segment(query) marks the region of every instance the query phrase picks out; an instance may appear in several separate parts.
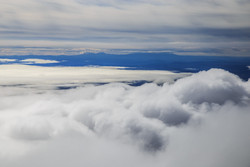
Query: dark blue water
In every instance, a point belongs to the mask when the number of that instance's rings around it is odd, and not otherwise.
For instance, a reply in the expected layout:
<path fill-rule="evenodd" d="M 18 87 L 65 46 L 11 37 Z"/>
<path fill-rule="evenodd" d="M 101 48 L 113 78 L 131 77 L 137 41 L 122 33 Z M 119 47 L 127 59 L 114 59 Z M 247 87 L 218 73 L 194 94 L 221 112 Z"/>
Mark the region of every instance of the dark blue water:
<path fill-rule="evenodd" d="M 55 60 L 60 61 L 60 63 L 46 64 L 34 64 L 32 65 L 45 66 L 119 66 L 128 67 L 128 69 L 139 70 L 167 70 L 177 72 L 198 72 L 204 70 L 208 70 L 212 68 L 219 68 L 224 69 L 228 71 L 237 75 L 246 81 L 250 76 L 250 71 L 247 66 L 250 66 L 250 57 L 239 57 L 205 56 L 180 56 L 165 52 L 166 53 L 135 53 L 124 55 L 113 54 L 99 53 L 86 53 L 81 55 L 69 56 L 61 55 L 63 56 L 39 56 L 35 55 L 23 56 L 0 56 L 0 58 L 17 59 L 17 61 L 12 63 L 21 63 L 20 60 L 31 58 Z M 11 64 L 9 63 L 0 63 L 1 64 Z"/>

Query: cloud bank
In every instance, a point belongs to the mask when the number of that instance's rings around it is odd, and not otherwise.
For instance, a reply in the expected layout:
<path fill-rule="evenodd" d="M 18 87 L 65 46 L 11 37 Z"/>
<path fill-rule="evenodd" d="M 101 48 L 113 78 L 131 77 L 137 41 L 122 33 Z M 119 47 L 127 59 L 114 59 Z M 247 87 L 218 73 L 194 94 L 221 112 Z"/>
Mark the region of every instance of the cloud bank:
<path fill-rule="evenodd" d="M 154 82 L 156 83 L 173 82 L 178 79 L 192 74 L 189 73 L 175 73 L 168 71 L 164 71 L 156 70 L 152 71 L 146 70 L 124 70 L 125 67 L 98 67 L 100 66 L 92 67 L 45 67 L 28 65 L 12 64 L 7 65 L 0 65 L 0 85 L 6 85 L 4 86 L 13 85 L 20 85 L 37 88 L 46 86 L 48 87 L 65 86 L 69 85 L 76 86 L 80 86 L 85 83 L 94 83 L 117 82 L 121 82 L 142 81 L 140 80 Z M 53 60 L 49 60 L 35 59 L 36 63 L 40 63 L 45 61 L 46 63 L 51 62 L 57 62 Z M 27 62 L 34 61 L 34 59 L 28 59 Z"/>
<path fill-rule="evenodd" d="M 224 70 L 213 69 L 180 79 L 171 84 L 167 83 L 161 86 L 153 83 L 149 83 L 136 87 L 121 83 L 113 83 L 97 86 L 89 84 L 71 90 L 49 90 L 42 93 L 33 93 L 27 90 L 18 94 L 14 93 L 18 87 L 0 87 L 0 91 L 6 93 L 1 95 L 0 102 L 0 165 L 5 167 L 58 166 L 62 167 L 73 166 L 77 167 L 84 166 L 96 167 L 101 166 L 118 167 L 133 166 L 160 167 L 167 166 L 184 167 L 188 166 L 197 167 L 232 167 L 236 166 L 247 167 L 250 163 L 250 133 L 248 129 L 250 125 L 250 83 L 243 81 L 236 76 Z"/>

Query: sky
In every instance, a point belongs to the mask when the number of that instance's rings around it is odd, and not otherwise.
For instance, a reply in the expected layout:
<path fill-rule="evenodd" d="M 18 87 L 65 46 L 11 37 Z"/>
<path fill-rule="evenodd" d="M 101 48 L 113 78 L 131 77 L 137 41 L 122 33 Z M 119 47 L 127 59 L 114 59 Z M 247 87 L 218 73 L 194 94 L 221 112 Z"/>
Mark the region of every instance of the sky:
<path fill-rule="evenodd" d="M 75 52 L 78 54 L 87 50 L 90 51 L 105 51 L 113 49 L 144 50 L 149 50 L 160 51 L 165 50 L 174 52 L 178 54 L 205 55 L 242 56 L 249 56 L 250 47 L 250 2 L 247 0 L 202 0 L 198 1 L 190 0 L 130 0 L 126 1 L 116 0 L 7 0 L 0 0 L 0 51 L 1 55 L 15 54 L 19 53 L 28 54 L 65 54 Z"/>

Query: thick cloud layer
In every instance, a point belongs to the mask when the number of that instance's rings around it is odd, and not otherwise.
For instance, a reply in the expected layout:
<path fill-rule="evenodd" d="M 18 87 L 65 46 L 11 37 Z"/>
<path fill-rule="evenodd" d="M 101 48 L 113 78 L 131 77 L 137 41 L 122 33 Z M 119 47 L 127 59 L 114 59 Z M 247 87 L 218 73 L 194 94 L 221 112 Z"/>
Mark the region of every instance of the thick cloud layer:
<path fill-rule="evenodd" d="M 236 76 L 223 70 L 213 69 L 180 79 L 172 84 L 165 83 L 162 87 L 151 82 L 138 87 L 134 87 L 121 83 L 112 83 L 104 85 L 96 86 L 90 84 L 70 90 L 49 90 L 39 94 L 28 91 L 17 94 L 10 92 L 17 90 L 6 87 L 1 87 L 1 92 L 5 91 L 5 95 L 0 98 L 0 166 L 10 167 L 53 166 L 67 167 L 72 166 L 76 167 L 85 166 L 95 167 L 100 166 L 111 166 L 118 167 L 133 166 L 160 167 L 167 166 L 184 167 L 188 166 L 197 167 L 232 167 L 236 166 L 245 167 L 250 166 L 250 133 L 248 129 L 250 125 L 250 82 L 245 82 Z"/>

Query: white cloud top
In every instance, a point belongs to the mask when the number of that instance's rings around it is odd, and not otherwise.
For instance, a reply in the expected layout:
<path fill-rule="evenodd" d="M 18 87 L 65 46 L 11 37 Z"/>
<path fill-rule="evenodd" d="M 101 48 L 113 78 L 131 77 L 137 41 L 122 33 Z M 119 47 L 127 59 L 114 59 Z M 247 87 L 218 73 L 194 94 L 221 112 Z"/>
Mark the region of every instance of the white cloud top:
<path fill-rule="evenodd" d="M 114 83 L 98 86 L 88 85 L 68 90 L 46 91 L 42 93 L 30 92 L 28 87 L 17 94 L 18 86 L 12 85 L 0 87 L 0 149 L 0 166 L 9 167 L 34 167 L 55 166 L 64 167 L 71 166 L 78 167 L 85 166 L 96 167 L 100 166 L 115 167 L 139 166 L 152 167 L 164 167 L 168 166 L 181 167 L 191 166 L 196 167 L 233 167 L 237 166 L 244 167 L 250 165 L 250 133 L 249 129 L 250 123 L 250 83 L 242 80 L 231 73 L 221 70 L 214 69 L 206 72 L 205 71 L 178 80 L 172 84 L 166 83 L 162 86 L 150 83 L 135 87 L 120 83 Z"/>

